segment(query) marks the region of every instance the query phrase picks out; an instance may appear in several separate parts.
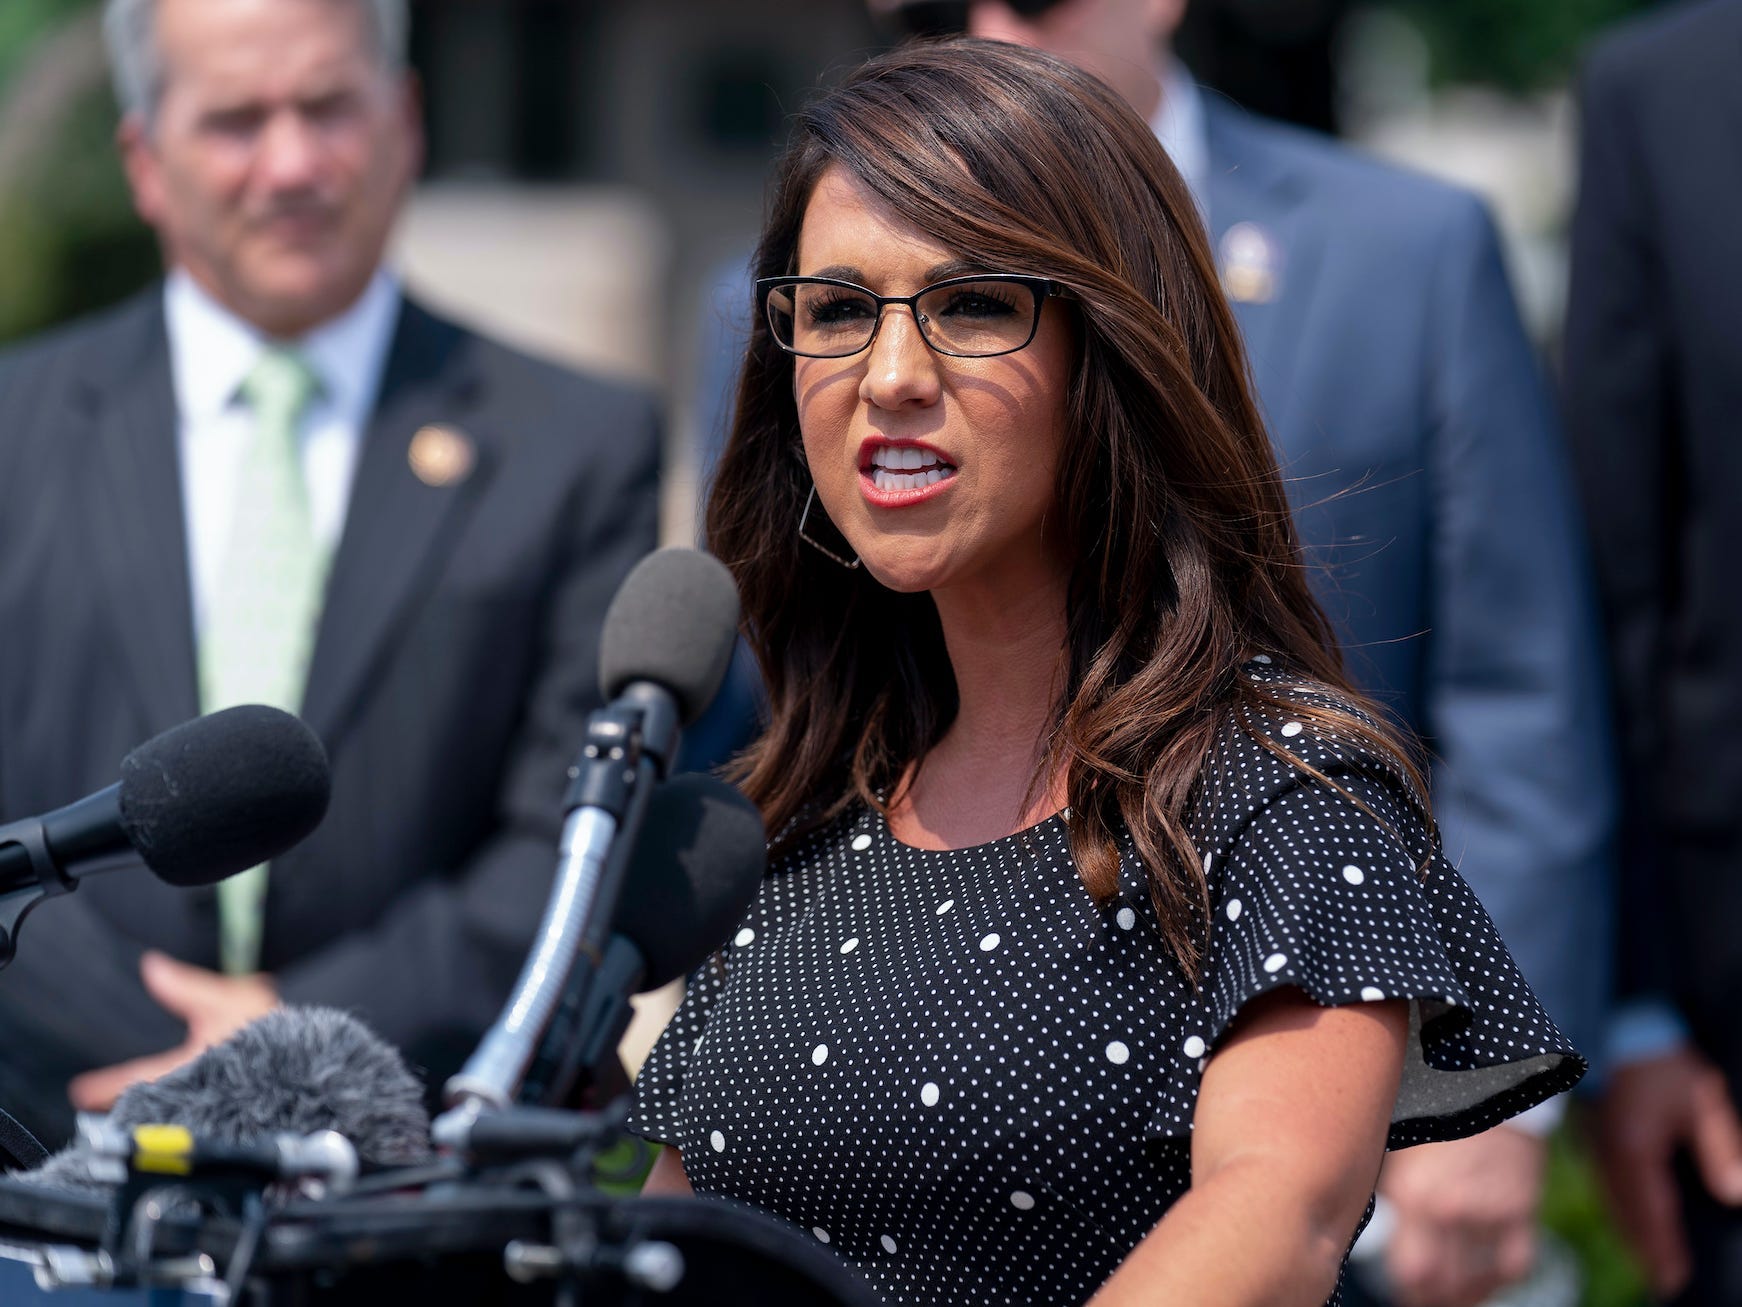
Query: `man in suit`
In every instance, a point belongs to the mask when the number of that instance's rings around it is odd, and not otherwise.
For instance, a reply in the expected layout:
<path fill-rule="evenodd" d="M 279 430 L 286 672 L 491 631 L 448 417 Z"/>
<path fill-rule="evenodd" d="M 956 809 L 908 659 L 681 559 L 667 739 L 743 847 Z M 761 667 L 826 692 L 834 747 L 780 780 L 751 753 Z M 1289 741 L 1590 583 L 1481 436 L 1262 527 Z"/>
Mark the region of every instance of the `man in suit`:
<path fill-rule="evenodd" d="M 1619 709 L 1624 788 L 1618 1008 L 1599 1120 L 1600 1156 L 1618 1216 L 1660 1293 L 1690 1304 L 1742 1302 L 1742 1131 L 1734 1104 L 1742 1085 L 1742 973 L 1734 934 L 1742 912 L 1742 625 L 1731 533 L 1742 516 L 1742 241 L 1742 0 L 1672 6 L 1617 30 L 1590 54 L 1583 78 L 1580 194 L 1574 223 L 1565 358 L 1566 419 L 1594 545 Z"/>
<path fill-rule="evenodd" d="M 416 95 L 404 69 L 404 0 L 110 0 L 106 24 L 124 117 L 118 136 L 137 209 L 160 236 L 169 277 L 134 301 L 0 358 L 0 478 L 12 498 L 0 521 L 0 818 L 44 811 L 111 782 L 124 752 L 174 722 L 247 698 L 300 711 L 325 741 L 333 769 L 333 802 L 319 831 L 266 869 L 210 891 L 176 892 L 141 874 L 107 875 L 32 915 L 16 963 L 0 980 L 0 1102 L 52 1137 L 64 1135 L 74 1103 L 102 1107 L 129 1081 L 165 1071 L 279 1000 L 352 1009 L 439 1079 L 467 1054 L 511 985 L 541 913 L 553 865 L 564 774 L 595 702 L 599 622 L 620 578 L 655 541 L 658 440 L 653 407 L 643 395 L 525 358 L 424 311 L 381 266 L 383 249 L 422 155 Z"/>
<path fill-rule="evenodd" d="M 932 28 L 953 21 L 978 35 L 1044 48 L 1087 67 L 1122 93 L 1151 123 L 1198 199 L 1250 354 L 1255 379 L 1318 583 L 1357 679 L 1421 735 L 1434 753 L 1432 787 L 1447 851 L 1476 889 L 1548 1009 L 1583 1049 L 1596 1039 L 1603 981 L 1610 833 L 1608 747 L 1595 624 L 1566 475 L 1539 371 L 1517 313 L 1490 218 L 1472 195 L 1363 157 L 1320 136 L 1250 116 L 1203 92 L 1167 51 L 1186 0 L 979 0 L 955 6 L 890 0 L 882 6 Z M 1466 1140 L 1405 1151 L 1390 1158 L 1380 1189 L 1395 1219 L 1385 1262 L 1398 1300 L 1423 1306 L 1471 1303 L 1530 1270 L 1549 1116 Z"/>

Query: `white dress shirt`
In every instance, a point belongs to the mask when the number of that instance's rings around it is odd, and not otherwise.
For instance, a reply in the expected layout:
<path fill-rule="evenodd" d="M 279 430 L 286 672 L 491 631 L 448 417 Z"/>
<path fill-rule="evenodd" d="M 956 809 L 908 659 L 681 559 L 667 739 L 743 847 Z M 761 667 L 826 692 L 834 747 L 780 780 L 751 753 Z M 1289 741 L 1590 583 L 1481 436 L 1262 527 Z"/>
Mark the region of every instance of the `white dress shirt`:
<path fill-rule="evenodd" d="M 178 442 L 195 634 L 200 633 L 217 587 L 236 514 L 234 489 L 253 426 L 240 386 L 272 340 L 219 303 L 180 269 L 170 272 L 165 288 L 165 313 L 178 422 Z M 315 537 L 328 549 L 336 548 L 343 525 L 358 457 L 376 399 L 402 296 L 393 276 L 380 271 L 351 308 L 294 343 L 316 376 L 319 389 L 302 416 L 297 435 Z"/>
<path fill-rule="evenodd" d="M 1203 185 L 1209 170 L 1209 149 L 1201 90 L 1188 70 L 1178 60 L 1169 60 L 1158 73 L 1161 89 L 1160 101 L 1148 124 L 1192 192 L 1201 213 L 1207 214 Z"/>

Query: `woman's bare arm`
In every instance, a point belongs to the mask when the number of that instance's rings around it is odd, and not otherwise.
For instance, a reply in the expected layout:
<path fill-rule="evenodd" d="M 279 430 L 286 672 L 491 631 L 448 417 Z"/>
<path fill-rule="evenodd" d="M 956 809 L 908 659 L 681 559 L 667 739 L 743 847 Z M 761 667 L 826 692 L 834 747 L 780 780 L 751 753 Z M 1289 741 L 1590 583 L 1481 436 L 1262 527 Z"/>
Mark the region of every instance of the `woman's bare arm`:
<path fill-rule="evenodd" d="M 1321 1307 L 1332 1292 L 1342 1259 L 1375 1184 L 1403 1062 L 1408 1023 L 1406 1003 L 1393 1001 L 1323 1009 L 1291 987 L 1265 995 L 1248 1006 L 1205 1070 L 1192 1133 L 1192 1187 L 1129 1256 L 1093 1300 L 1093 1307 L 1190 1302 L 1200 1307 Z"/>
<path fill-rule="evenodd" d="M 681 1155 L 677 1149 L 665 1146 L 660 1152 L 644 1184 L 642 1191 L 643 1196 L 692 1196 L 694 1191 L 683 1168 Z"/>

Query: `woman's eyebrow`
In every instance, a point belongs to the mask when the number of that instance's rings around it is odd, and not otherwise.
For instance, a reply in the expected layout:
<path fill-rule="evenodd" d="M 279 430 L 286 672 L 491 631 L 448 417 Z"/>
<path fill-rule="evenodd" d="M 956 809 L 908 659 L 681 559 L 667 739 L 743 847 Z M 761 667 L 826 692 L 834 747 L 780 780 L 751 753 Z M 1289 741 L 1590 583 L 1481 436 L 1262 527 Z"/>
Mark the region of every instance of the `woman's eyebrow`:
<path fill-rule="evenodd" d="M 928 284 L 961 276 L 985 273 L 988 268 L 981 262 L 959 259 L 951 259 L 926 269 L 922 277 Z M 864 285 L 866 275 L 863 269 L 855 265 L 834 264 L 803 275 L 848 281 Z"/>
<path fill-rule="evenodd" d="M 986 264 L 962 259 L 953 259 L 942 263 L 934 265 L 924 273 L 927 282 L 936 282 L 962 276 L 987 272 Z"/>

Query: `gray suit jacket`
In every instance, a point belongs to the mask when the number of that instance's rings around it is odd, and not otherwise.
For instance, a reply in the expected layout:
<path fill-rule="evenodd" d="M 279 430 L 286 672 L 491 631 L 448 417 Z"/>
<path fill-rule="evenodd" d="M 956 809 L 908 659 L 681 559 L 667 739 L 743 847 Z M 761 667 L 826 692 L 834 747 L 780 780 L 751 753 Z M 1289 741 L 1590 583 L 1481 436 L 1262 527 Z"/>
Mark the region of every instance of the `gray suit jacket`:
<path fill-rule="evenodd" d="M 596 699 L 597 644 L 602 612 L 624 573 L 655 541 L 659 442 L 654 407 L 643 394 L 534 362 L 405 303 L 361 454 L 313 655 L 303 711 L 332 757 L 334 801 L 319 831 L 272 865 L 261 958 L 288 1001 L 328 1003 L 355 1011 L 439 1078 L 452 1070 L 496 1012 L 535 929 L 552 873 L 564 771 Z M 0 359 L 0 484 L 10 488 L 0 536 L 0 820 L 41 812 L 114 781 L 120 756 L 145 738 L 197 713 L 195 650 L 161 289 Z M 107 874 L 35 912 L 22 930 L 19 959 L 0 979 L 0 1102 L 52 1136 L 68 1124 L 63 1083 L 72 1072 L 173 1046 L 183 1031 L 143 993 L 136 972 L 147 945 L 211 968 L 218 962 L 215 893 L 173 891 L 142 871 Z M 413 433 L 433 422 L 464 432 L 476 456 L 468 476 L 447 485 L 426 485 L 407 464 Z"/>
<path fill-rule="evenodd" d="M 1294 506 L 1321 598 L 1340 630 L 1352 674 L 1423 737 L 1434 753 L 1433 792 L 1448 855 L 1476 890 L 1548 1011 L 1583 1051 L 1595 1047 L 1605 984 L 1613 794 L 1599 634 L 1567 469 L 1541 376 L 1507 282 L 1493 225 L 1475 196 L 1209 99 L 1208 220 Z"/>

